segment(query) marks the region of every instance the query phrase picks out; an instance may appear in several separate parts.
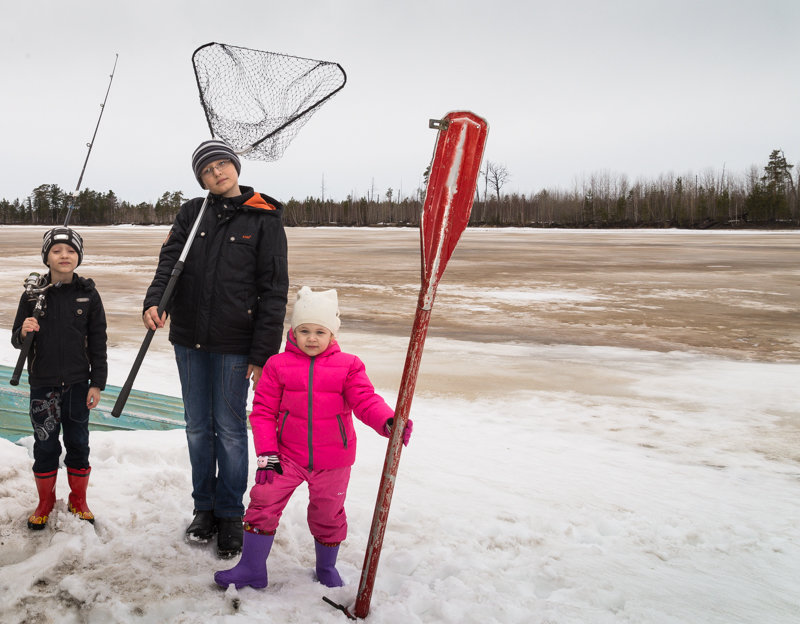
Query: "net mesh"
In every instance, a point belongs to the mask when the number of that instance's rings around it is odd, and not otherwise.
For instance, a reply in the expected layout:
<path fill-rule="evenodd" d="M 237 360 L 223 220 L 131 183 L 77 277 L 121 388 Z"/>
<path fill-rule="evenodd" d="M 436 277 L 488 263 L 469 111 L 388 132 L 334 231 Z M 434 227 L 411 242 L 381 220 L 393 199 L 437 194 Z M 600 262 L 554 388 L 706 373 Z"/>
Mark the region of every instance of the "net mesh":
<path fill-rule="evenodd" d="M 311 116 L 346 83 L 346 74 L 338 63 L 310 59 L 216 43 L 209 43 L 197 49 L 192 56 L 200 97 L 212 135 L 227 142 L 238 154 L 253 160 L 274 161 L 281 157 L 288 145 Z"/>

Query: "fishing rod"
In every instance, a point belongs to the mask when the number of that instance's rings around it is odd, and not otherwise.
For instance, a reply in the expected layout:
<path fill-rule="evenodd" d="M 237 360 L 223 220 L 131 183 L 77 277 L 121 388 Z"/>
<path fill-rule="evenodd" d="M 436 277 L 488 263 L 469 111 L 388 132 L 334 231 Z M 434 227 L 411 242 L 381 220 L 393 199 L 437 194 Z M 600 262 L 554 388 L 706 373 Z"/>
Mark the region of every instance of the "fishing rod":
<path fill-rule="evenodd" d="M 64 227 L 68 227 L 71 215 L 74 209 L 75 200 L 78 195 L 86 168 L 93 146 L 108 97 L 113 79 L 118 59 L 118 54 L 115 54 L 115 60 L 110 77 L 108 87 L 103 101 L 101 105 L 101 109 L 91 141 L 87 145 L 88 149 L 78 181 L 75 191 L 72 192 L 70 202 L 64 223 Z"/>
<path fill-rule="evenodd" d="M 45 295 L 48 288 L 52 286 L 57 286 L 61 284 L 47 284 L 45 279 L 37 273 L 31 273 L 24 283 L 25 290 L 31 301 L 36 301 L 32 317 L 38 319 L 45 306 Z M 68 227 L 71 215 L 74 209 L 75 199 L 78 195 L 88 161 L 110 91 L 119 55 L 115 53 L 115 60 L 110 77 L 109 83 L 93 135 L 91 141 L 87 144 L 88 150 L 75 191 L 71 195 L 70 202 L 64 223 L 64 227 Z M 11 385 L 18 385 L 23 367 L 33 342 L 35 332 L 29 332 L 23 342 L 16 366 L 10 380 Z"/>

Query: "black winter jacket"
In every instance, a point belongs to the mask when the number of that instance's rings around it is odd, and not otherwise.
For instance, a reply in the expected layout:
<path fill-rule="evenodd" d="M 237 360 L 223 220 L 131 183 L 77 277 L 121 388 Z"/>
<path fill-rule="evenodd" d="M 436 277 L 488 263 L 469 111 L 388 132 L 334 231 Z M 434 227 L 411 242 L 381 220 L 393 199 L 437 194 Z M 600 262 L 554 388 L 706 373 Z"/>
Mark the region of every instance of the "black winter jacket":
<path fill-rule="evenodd" d="M 40 328 L 35 334 L 28 356 L 29 385 L 33 387 L 54 386 L 65 386 L 88 380 L 89 384 L 104 391 L 107 379 L 107 327 L 104 307 L 93 280 L 73 275 L 72 282 L 48 289 L 45 296 L 45 306 L 38 320 Z M 12 331 L 11 342 L 16 349 L 22 347 L 21 328 L 25 319 L 32 316 L 36 302 L 24 293 L 20 300 Z"/>
<path fill-rule="evenodd" d="M 251 187 L 241 187 L 242 195 L 232 198 L 209 195 L 209 202 L 185 261 L 175 289 L 167 308 L 170 318 L 169 340 L 174 344 L 219 353 L 248 355 L 248 363 L 261 367 L 269 357 L 280 351 L 288 290 L 287 242 L 282 222 L 283 206 L 273 198 L 253 191 Z M 161 250 L 155 276 L 146 294 L 143 310 L 159 305 L 174 267 L 179 258 L 205 198 L 195 198 L 182 205 Z"/>

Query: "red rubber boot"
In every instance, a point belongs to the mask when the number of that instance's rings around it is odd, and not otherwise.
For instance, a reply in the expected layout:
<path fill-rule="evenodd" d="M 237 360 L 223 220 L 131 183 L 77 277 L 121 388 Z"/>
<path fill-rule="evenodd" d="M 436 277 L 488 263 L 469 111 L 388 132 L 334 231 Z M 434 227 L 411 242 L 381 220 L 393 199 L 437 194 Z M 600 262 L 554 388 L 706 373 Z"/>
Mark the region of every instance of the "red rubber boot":
<path fill-rule="evenodd" d="M 54 506 L 57 475 L 57 470 L 45 473 L 34 473 L 36 485 L 39 497 L 39 502 L 37 507 L 27 522 L 28 528 L 32 530 L 41 530 L 45 528 L 49 516 Z"/>
<path fill-rule="evenodd" d="M 88 484 L 89 475 L 91 471 L 91 467 L 84 469 L 76 469 L 67 467 L 68 480 L 71 491 L 69 495 L 69 502 L 68 507 L 69 511 L 80 518 L 88 521 L 93 524 L 94 522 L 94 516 L 87 506 L 86 499 L 86 492 Z"/>

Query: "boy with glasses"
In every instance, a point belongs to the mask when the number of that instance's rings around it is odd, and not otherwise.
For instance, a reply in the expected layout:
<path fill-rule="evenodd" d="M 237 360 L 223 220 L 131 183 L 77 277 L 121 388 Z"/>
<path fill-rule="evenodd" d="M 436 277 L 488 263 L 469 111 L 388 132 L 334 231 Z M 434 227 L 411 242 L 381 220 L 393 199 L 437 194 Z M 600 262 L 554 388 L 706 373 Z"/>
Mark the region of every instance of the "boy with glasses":
<path fill-rule="evenodd" d="M 287 243 L 282 221 L 283 206 L 271 197 L 239 184 L 240 160 L 231 147 L 218 139 L 201 142 L 192 157 L 192 168 L 201 187 L 209 191 L 208 202 L 167 310 L 159 317 L 158 306 L 173 269 L 203 204 L 204 197 L 192 199 L 182 206 L 161 249 L 157 270 L 144 300 L 143 321 L 147 329 L 163 328 L 168 313 L 170 318 L 169 338 L 174 347 L 184 402 L 187 440 L 192 471 L 194 518 L 186 530 L 186 539 L 195 543 L 206 543 L 217 533 L 217 553 L 220 558 L 234 557 L 241 551 L 242 537 L 243 496 L 247 485 L 248 462 L 246 405 L 249 381 L 258 382 L 265 361 L 280 350 L 288 289 Z"/>

